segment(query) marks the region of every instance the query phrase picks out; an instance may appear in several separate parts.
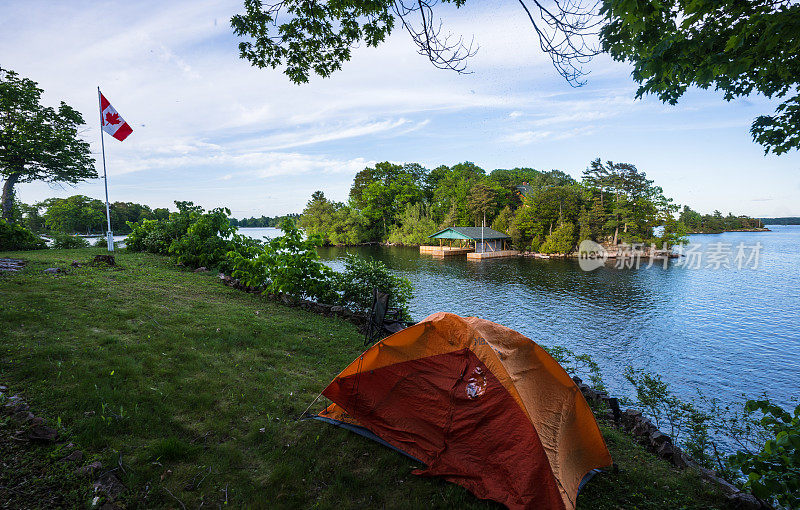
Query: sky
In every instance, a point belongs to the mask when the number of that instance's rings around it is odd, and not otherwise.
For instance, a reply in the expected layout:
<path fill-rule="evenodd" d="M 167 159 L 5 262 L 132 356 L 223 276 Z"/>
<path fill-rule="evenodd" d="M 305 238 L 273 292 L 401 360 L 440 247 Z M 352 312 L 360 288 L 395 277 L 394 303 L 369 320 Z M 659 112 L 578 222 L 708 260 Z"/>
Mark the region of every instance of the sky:
<path fill-rule="evenodd" d="M 678 203 L 706 213 L 717 210 L 756 216 L 800 216 L 800 154 L 768 155 L 749 136 L 749 127 L 755 116 L 772 113 L 776 102 L 756 96 L 728 102 L 714 91 L 690 90 L 675 107 L 649 96 L 636 101 L 630 66 L 602 55 L 591 61 L 586 85 L 573 89 L 554 71 L 516 1 L 469 1 L 465 7 L 438 6 L 447 31 L 473 39 L 480 47 L 466 75 L 437 69 L 417 53 L 411 39 L 399 29 L 379 48 L 359 47 L 341 71 L 326 79 L 313 75 L 309 84 L 295 85 L 278 69 L 257 69 L 238 57 L 238 41 L 230 29 L 229 17 L 243 11 L 243 0 L 187 0 L 120 2 L 4 0 L 0 13 L 0 66 L 37 81 L 44 90 L 43 103 L 54 106 L 63 100 L 80 111 L 87 123 L 81 135 L 90 143 L 102 177 L 97 85 L 134 131 L 123 143 L 106 136 L 109 199 L 173 208 L 173 200 L 190 200 L 207 208 L 225 206 L 238 218 L 300 212 L 316 189 L 332 199 L 345 201 L 355 173 L 379 161 L 416 162 L 430 168 L 470 161 L 487 170 L 518 167 L 562 170 L 577 178 L 594 158 L 633 163 Z M 75 185 L 18 184 L 17 197 L 26 203 L 78 194 L 104 199 L 102 178 Z"/>

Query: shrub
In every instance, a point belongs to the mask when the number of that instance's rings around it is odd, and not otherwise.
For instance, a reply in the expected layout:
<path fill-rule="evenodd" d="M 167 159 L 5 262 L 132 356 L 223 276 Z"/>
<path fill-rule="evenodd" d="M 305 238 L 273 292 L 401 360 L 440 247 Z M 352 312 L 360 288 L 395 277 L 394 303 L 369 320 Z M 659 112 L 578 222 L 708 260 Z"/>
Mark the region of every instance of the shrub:
<path fill-rule="evenodd" d="M 676 444 L 680 444 L 691 458 L 706 468 L 718 467 L 721 475 L 730 480 L 733 478 L 733 474 L 719 462 L 715 466 L 712 457 L 712 450 L 716 456 L 716 446 L 709 433 L 713 416 L 712 414 L 703 412 L 692 402 L 682 401 L 671 391 L 668 384 L 662 380 L 661 376 L 635 370 L 629 366 L 625 370 L 624 376 L 634 387 L 639 408 L 655 422 L 656 427 L 662 430 L 668 426 L 670 436 Z"/>
<path fill-rule="evenodd" d="M 668 384 L 664 382 L 660 375 L 647 373 L 628 366 L 623 375 L 634 387 L 638 403 L 643 412 L 653 419 L 657 428 L 662 429 L 669 425 L 669 434 L 676 442 L 684 437 L 690 429 L 689 424 L 693 421 L 701 421 L 699 414 L 692 404 L 680 400 L 669 388 Z"/>
<path fill-rule="evenodd" d="M 268 270 L 267 266 L 268 260 L 264 246 L 258 247 L 243 247 L 242 249 L 229 251 L 226 256 L 227 266 L 231 268 L 231 275 L 245 285 L 253 287 L 261 287 L 266 285 L 268 281 Z"/>
<path fill-rule="evenodd" d="M 52 243 L 51 248 L 56 249 L 72 249 L 89 247 L 89 242 L 84 238 L 72 235 L 55 232 L 53 232 L 52 235 L 53 242 Z"/>
<path fill-rule="evenodd" d="M 172 241 L 168 249 L 169 254 L 178 262 L 188 267 L 212 267 L 224 260 L 227 253 L 233 248 L 230 238 L 237 228 L 231 226 L 228 217 L 231 211 L 226 208 L 217 208 L 203 214 L 192 212 L 192 221 L 184 235 Z"/>
<path fill-rule="evenodd" d="M 756 496 L 784 508 L 800 508 L 800 405 L 795 408 L 793 415 L 768 400 L 749 400 L 745 405 L 745 412 L 749 414 L 758 413 L 762 416 L 759 423 L 762 429 L 770 435 L 759 451 L 741 451 L 729 458 L 730 464 L 739 469 L 746 478 L 743 487 L 749 490 Z"/>
<path fill-rule="evenodd" d="M 126 239 L 126 248 L 132 251 L 143 251 L 163 255 L 169 255 L 169 250 L 172 243 L 186 235 L 190 227 L 203 213 L 203 208 L 196 206 L 191 202 L 175 201 L 178 212 L 170 214 L 168 218 L 159 220 L 151 220 L 145 219 L 140 222 L 126 222 L 131 229 L 131 233 Z"/>
<path fill-rule="evenodd" d="M 131 232 L 126 239 L 126 249 L 138 252 L 147 252 L 156 254 L 169 255 L 169 246 L 177 237 L 170 227 L 169 220 L 152 220 L 146 219 L 139 222 L 128 222 Z"/>
<path fill-rule="evenodd" d="M 366 260 L 349 254 L 344 262 L 344 271 L 334 275 L 334 283 L 339 294 L 342 304 L 351 308 L 368 309 L 372 304 L 372 292 L 375 287 L 391 295 L 390 306 L 399 308 L 406 321 L 410 319 L 408 304 L 413 294 L 412 284 L 407 279 L 393 275 L 382 262 L 375 260 Z"/>
<path fill-rule="evenodd" d="M 575 227 L 573 223 L 568 222 L 561 225 L 553 231 L 553 233 L 546 237 L 545 242 L 539 247 L 539 251 L 543 253 L 554 253 L 565 254 L 571 252 L 575 246 Z"/>
<path fill-rule="evenodd" d="M 561 365 L 570 376 L 577 376 L 583 378 L 587 378 L 591 382 L 591 386 L 598 390 L 605 390 L 605 385 L 602 379 L 600 367 L 589 354 L 577 354 L 571 350 L 561 346 L 555 346 L 547 347 L 543 346 L 543 349 L 556 361 Z"/>
<path fill-rule="evenodd" d="M 742 405 L 720 406 L 717 400 L 699 397 L 707 412 L 700 412 L 694 402 L 683 402 L 674 395 L 660 376 L 637 371 L 628 366 L 625 376 L 634 386 L 639 407 L 653 420 L 658 428 L 669 424 L 674 441 L 683 436 L 682 445 L 694 460 L 704 466 L 716 468 L 721 476 L 729 481 L 737 483 L 757 497 L 769 502 L 777 508 L 800 508 L 800 405 L 795 408 L 792 414 L 771 402 L 766 396 L 758 400 L 748 400 Z M 724 457 L 720 456 L 718 447 L 724 446 L 738 450 L 735 454 Z"/>
<path fill-rule="evenodd" d="M 96 239 L 94 243 L 92 245 L 93 247 L 102 248 L 107 248 L 108 245 L 106 237 L 102 237 L 97 239 Z M 116 248 L 120 246 L 120 241 L 116 241 L 115 243 L 114 241 L 114 247 Z"/>
<path fill-rule="evenodd" d="M 237 253 L 249 258 L 252 253 L 256 253 L 263 249 L 264 243 L 258 240 L 236 233 L 234 233 L 229 243 L 229 250 L 223 259 L 218 262 L 217 267 L 219 271 L 225 274 L 231 275 L 235 269 L 233 262 L 233 258 L 229 255 L 232 253 Z"/>
<path fill-rule="evenodd" d="M 190 202 L 175 202 L 179 211 L 165 219 L 157 220 L 145 220 L 135 223 L 128 222 L 131 231 L 126 240 L 126 247 L 132 251 L 143 251 L 163 255 L 170 255 L 179 263 L 189 267 L 219 267 L 221 271 L 230 272 L 233 268 L 229 264 L 227 256 L 228 251 L 240 251 L 249 246 L 253 247 L 260 246 L 261 242 L 236 234 L 237 227 L 231 225 L 229 217 L 230 211 L 225 208 L 217 208 L 205 213 L 199 206 L 195 206 Z"/>
<path fill-rule="evenodd" d="M 244 247 L 239 251 L 233 250 L 228 253 L 233 270 L 233 276 L 247 285 L 256 286 L 265 286 L 266 292 L 287 294 L 300 298 L 314 299 L 321 302 L 335 302 L 337 297 L 332 284 L 333 270 L 321 263 L 316 248 L 322 244 L 321 236 L 310 236 L 304 240 L 302 233 L 291 219 L 287 218 L 279 225 L 284 235 L 270 240 L 264 247 Z"/>
<path fill-rule="evenodd" d="M 31 232 L 31 231 L 17 224 L 7 222 L 5 219 L 0 219 L 0 251 L 18 251 L 27 250 L 46 249 L 47 245 L 45 241 Z"/>
<path fill-rule="evenodd" d="M 246 285 L 256 287 L 264 287 L 267 292 L 282 293 L 329 303 L 338 303 L 355 309 L 368 309 L 372 303 L 372 290 L 376 287 L 392 295 L 392 306 L 399 307 L 405 319 L 409 319 L 408 303 L 412 296 L 412 287 L 407 279 L 394 276 L 383 263 L 350 256 L 346 258 L 344 272 L 339 274 L 320 262 L 316 248 L 322 244 L 321 236 L 311 235 L 304 239 L 302 233 L 291 220 L 287 219 L 280 225 L 285 235 L 271 240 L 264 246 L 244 243 L 227 253 L 227 263 L 233 268 L 232 275 Z"/>

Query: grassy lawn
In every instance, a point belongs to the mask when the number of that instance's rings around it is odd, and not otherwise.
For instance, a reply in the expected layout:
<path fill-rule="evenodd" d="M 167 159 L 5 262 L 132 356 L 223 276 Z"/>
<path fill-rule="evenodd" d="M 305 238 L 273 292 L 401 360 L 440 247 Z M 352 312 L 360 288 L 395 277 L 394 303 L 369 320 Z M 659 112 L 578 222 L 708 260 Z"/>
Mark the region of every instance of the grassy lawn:
<path fill-rule="evenodd" d="M 0 254 L 30 261 L 22 273 L 0 273 L 0 383 L 23 395 L 35 413 L 61 426 L 61 434 L 87 453 L 86 461 L 99 460 L 116 474 L 128 488 L 123 497 L 127 508 L 195 508 L 202 507 L 326 508 L 375 507 L 400 508 L 485 508 L 498 506 L 478 500 L 458 486 L 440 480 L 411 476 L 414 461 L 354 434 L 320 422 L 295 420 L 327 383 L 361 351 L 361 337 L 351 323 L 287 307 L 223 286 L 213 273 L 196 274 L 178 269 L 167 258 L 117 251 L 118 268 L 69 267 L 74 259 L 85 263 L 104 248 Z M 602 429 L 620 471 L 598 475 L 584 490 L 579 499 L 580 508 L 720 508 L 722 499 L 690 472 L 676 471 L 609 426 Z M 0 507 L 13 506 L 22 485 L 26 494 L 63 492 L 63 506 L 89 501 L 88 481 L 72 477 L 55 461 L 62 446 L 28 447 L 7 444 L 9 423 L 0 419 L 0 452 L 4 457 L 0 479 Z M 27 507 L 50 507 L 54 501 L 25 497 Z M 24 484 L 37 473 L 46 473 L 50 484 Z M 43 274 L 47 267 L 67 268 L 66 274 Z"/>

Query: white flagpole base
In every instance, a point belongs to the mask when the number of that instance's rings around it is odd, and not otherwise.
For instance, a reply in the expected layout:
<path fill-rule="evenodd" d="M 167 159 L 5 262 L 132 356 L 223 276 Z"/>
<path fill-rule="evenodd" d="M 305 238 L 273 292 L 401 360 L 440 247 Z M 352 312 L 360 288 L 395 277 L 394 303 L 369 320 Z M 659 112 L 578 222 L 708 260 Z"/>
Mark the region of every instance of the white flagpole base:
<path fill-rule="evenodd" d="M 109 231 L 107 233 L 107 243 L 109 253 L 114 251 L 114 243 L 113 232 Z"/>

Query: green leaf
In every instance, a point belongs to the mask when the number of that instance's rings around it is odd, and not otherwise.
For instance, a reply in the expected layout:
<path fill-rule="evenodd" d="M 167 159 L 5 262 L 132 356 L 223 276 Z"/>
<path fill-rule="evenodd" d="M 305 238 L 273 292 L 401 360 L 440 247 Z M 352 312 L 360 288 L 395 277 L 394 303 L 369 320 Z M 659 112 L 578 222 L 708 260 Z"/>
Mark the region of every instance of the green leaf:
<path fill-rule="evenodd" d="M 732 35 L 728 40 L 725 47 L 725 51 L 727 52 L 733 49 L 738 46 L 739 39 L 738 35 Z"/>

